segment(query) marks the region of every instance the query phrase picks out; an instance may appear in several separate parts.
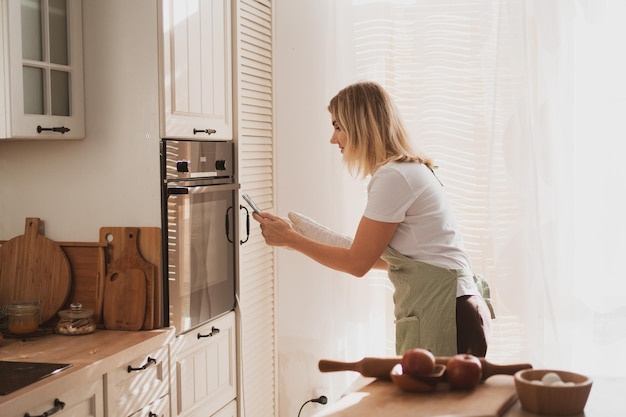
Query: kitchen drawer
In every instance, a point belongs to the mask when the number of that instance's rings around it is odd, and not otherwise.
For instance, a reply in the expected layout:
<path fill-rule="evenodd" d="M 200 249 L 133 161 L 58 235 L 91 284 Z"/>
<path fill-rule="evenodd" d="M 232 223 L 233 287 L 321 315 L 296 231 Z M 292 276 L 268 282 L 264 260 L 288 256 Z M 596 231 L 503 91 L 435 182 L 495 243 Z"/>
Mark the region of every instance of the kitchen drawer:
<path fill-rule="evenodd" d="M 235 313 L 229 313 L 181 336 L 171 343 L 172 401 L 172 415 L 177 416 L 201 416 L 205 417 L 213 414 L 235 399 L 237 394 L 235 332 Z"/>
<path fill-rule="evenodd" d="M 130 416 L 131 417 L 170 417 L 170 400 L 169 395 L 167 395 L 158 399 L 153 403 L 149 405 L 144 407 Z"/>
<path fill-rule="evenodd" d="M 103 386 L 103 381 L 101 377 L 75 388 L 58 386 L 56 390 L 49 389 L 45 386 L 37 390 L 37 397 L 41 398 L 40 402 L 33 403 L 33 401 L 22 401 L 9 409 L 2 409 L 2 417 L 23 417 L 27 415 L 33 416 L 50 415 L 54 414 L 57 417 L 104 417 Z M 57 406 L 55 412 L 55 401 Z"/>
<path fill-rule="evenodd" d="M 169 355 L 168 346 L 163 346 L 154 352 L 142 355 L 109 372 L 105 376 L 105 387 L 107 410 L 107 415 L 111 417 L 121 417 L 130 415 L 169 393 Z"/>

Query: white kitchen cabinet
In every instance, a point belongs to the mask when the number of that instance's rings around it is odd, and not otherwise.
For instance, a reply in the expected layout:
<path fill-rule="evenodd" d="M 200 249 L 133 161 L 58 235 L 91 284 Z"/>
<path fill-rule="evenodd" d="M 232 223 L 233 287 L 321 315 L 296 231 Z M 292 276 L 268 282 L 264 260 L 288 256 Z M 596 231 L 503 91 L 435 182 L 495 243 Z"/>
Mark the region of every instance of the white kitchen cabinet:
<path fill-rule="evenodd" d="M 211 417 L 237 417 L 237 403 L 236 401 L 232 401 L 229 403 L 215 414 Z"/>
<path fill-rule="evenodd" d="M 159 0 L 160 95 L 161 107 L 160 130 L 161 136 L 167 138 L 181 138 L 215 140 L 228 140 L 233 138 L 232 112 L 231 13 L 231 0 Z"/>
<path fill-rule="evenodd" d="M 74 388 L 70 387 L 64 387 L 55 389 L 50 389 L 42 388 L 38 397 L 39 401 L 35 403 L 31 400 L 17 406 L 13 408 L 21 410 L 14 414 L 4 415 L 2 417 L 22 417 L 29 416 L 54 415 L 60 417 L 104 417 L 103 392 L 103 379 L 100 377 L 92 381 L 88 381 Z"/>
<path fill-rule="evenodd" d="M 112 417 L 130 416 L 143 409 L 150 409 L 154 407 L 162 409 L 164 400 L 169 407 L 169 355 L 168 346 L 164 346 L 153 352 L 141 355 L 108 372 L 104 377 L 106 392 L 107 416 Z M 160 416 L 156 411 L 150 411 Z"/>
<path fill-rule="evenodd" d="M 174 417 L 183 416 L 188 417 L 211 416 L 237 397 L 236 351 L 235 346 L 235 313 L 231 312 L 208 323 L 179 336 L 171 343 L 170 350 L 172 388 L 171 389 L 172 406 L 171 411 Z"/>
<path fill-rule="evenodd" d="M 0 102 L 0 138 L 17 139 L 81 139 L 85 136 L 82 34 L 82 0 L 1 0 L 0 35 L 2 39 L 0 43 L 0 91 L 5 99 Z"/>

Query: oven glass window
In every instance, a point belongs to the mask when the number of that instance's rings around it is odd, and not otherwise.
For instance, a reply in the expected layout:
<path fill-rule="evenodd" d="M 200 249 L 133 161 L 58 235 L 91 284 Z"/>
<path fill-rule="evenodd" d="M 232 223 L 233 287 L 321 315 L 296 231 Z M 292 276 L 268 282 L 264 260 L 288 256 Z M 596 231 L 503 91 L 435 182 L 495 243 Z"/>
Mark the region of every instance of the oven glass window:
<path fill-rule="evenodd" d="M 234 251 L 233 238 L 234 228 L 233 191 L 211 191 L 211 187 L 189 187 L 189 195 L 173 195 L 169 197 L 169 216 L 168 239 L 170 310 L 171 323 L 180 331 L 184 331 L 232 309 L 234 305 Z"/>

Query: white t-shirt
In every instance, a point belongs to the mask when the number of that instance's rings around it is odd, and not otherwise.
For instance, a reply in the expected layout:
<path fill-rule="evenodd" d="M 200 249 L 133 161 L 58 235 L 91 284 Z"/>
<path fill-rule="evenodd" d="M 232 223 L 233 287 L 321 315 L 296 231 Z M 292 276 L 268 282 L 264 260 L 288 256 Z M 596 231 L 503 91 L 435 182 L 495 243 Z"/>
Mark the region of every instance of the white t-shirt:
<path fill-rule="evenodd" d="M 471 262 L 464 248 L 463 242 L 442 186 L 427 166 L 417 162 L 392 162 L 378 169 L 371 178 L 368 188 L 368 199 L 364 216 L 372 220 L 383 222 L 400 223 L 390 243 L 391 247 L 409 258 L 447 269 L 462 269 L 471 271 Z M 459 278 L 457 286 L 457 296 L 479 294 L 470 274 Z"/>

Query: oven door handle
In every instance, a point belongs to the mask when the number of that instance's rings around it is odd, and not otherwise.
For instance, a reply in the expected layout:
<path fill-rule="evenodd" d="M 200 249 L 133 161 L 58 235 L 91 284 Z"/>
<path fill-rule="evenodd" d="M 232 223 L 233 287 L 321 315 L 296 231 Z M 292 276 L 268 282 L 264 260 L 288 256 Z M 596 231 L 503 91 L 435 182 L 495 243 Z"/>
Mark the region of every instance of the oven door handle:
<path fill-rule="evenodd" d="M 240 210 L 243 209 L 245 210 L 246 214 L 246 236 L 245 240 L 240 240 L 240 245 L 242 245 L 248 241 L 249 240 L 250 232 L 250 215 L 248 210 L 246 206 L 240 205 Z"/>
<path fill-rule="evenodd" d="M 232 206 L 229 206 L 225 214 L 225 232 L 227 239 L 230 243 L 234 243 L 233 239 L 230 236 L 230 225 L 229 212 L 234 209 L 233 208 Z"/>

